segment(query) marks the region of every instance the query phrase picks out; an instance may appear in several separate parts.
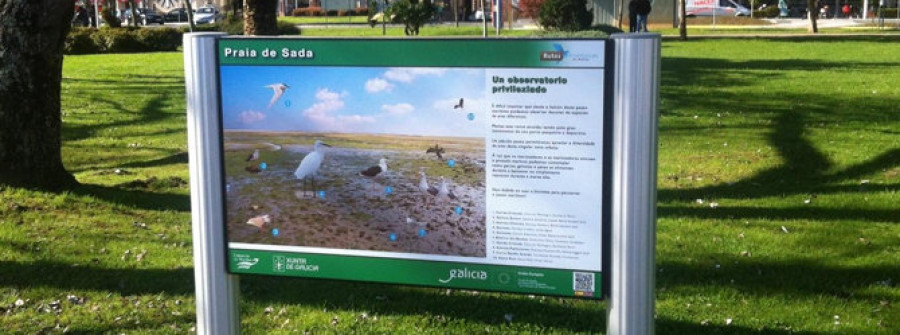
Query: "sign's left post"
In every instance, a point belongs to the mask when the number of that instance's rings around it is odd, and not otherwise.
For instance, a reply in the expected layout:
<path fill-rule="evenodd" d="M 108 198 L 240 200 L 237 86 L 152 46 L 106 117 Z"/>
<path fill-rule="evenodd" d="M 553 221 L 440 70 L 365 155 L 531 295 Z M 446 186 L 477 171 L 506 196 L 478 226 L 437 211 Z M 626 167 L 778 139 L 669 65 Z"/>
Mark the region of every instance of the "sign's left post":
<path fill-rule="evenodd" d="M 238 277 L 227 273 L 227 264 L 223 218 L 222 155 L 220 143 L 221 130 L 218 116 L 219 106 L 217 83 L 216 41 L 224 33 L 186 33 L 183 40 L 187 114 L 194 264 L 197 323 L 197 334 L 227 335 L 240 333 L 239 302 L 239 286 Z"/>

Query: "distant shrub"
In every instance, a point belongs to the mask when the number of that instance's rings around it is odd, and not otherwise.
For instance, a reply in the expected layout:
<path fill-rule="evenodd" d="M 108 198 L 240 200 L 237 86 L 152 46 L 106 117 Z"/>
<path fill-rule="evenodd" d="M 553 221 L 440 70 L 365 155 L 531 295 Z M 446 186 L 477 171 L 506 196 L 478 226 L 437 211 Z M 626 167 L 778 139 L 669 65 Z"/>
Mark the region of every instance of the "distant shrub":
<path fill-rule="evenodd" d="M 540 13 L 541 7 L 546 0 L 520 0 L 520 4 L 521 14 L 524 17 L 532 19 L 538 19 Z"/>
<path fill-rule="evenodd" d="M 305 16 L 305 14 L 303 10 L 305 8 L 296 8 L 292 11 L 291 15 L 296 17 L 297 16 Z"/>
<path fill-rule="evenodd" d="M 73 28 L 67 37 L 64 48 L 64 54 L 91 54 L 100 52 L 100 50 L 96 43 L 93 41 L 92 36 L 97 29 L 95 28 Z"/>
<path fill-rule="evenodd" d="M 302 30 L 295 25 L 290 23 L 284 22 L 278 22 L 277 27 L 278 25 L 278 29 L 279 35 L 300 35 Z"/>
<path fill-rule="evenodd" d="M 310 17 L 324 16 L 325 14 L 325 10 L 320 7 L 308 7 L 304 8 L 299 8 L 295 10 L 296 16 L 312 16 Z"/>
<path fill-rule="evenodd" d="M 326 11 L 326 15 L 329 16 L 338 16 L 338 10 L 334 9 L 330 9 Z"/>
<path fill-rule="evenodd" d="M 338 10 L 337 12 L 337 16 L 342 17 L 350 16 L 350 14 L 351 12 L 347 10 Z"/>
<path fill-rule="evenodd" d="M 368 7 L 358 7 L 354 9 L 353 8 L 352 15 L 357 16 L 367 16 L 369 11 Z"/>
<path fill-rule="evenodd" d="M 780 13 L 780 9 L 776 6 L 768 6 L 760 10 L 755 10 L 753 13 L 754 17 L 763 18 L 773 18 L 778 17 Z"/>
<path fill-rule="evenodd" d="M 540 25 L 545 29 L 567 31 L 577 31 L 586 29 L 590 27 L 593 15 L 586 7 L 586 0 L 546 0 L 541 7 L 539 18 Z"/>
<path fill-rule="evenodd" d="M 624 31 L 614 26 L 606 25 L 595 25 L 586 30 L 576 31 L 538 31 L 532 36 L 543 38 L 605 38 L 614 33 L 620 33 Z"/>
<path fill-rule="evenodd" d="M 140 28 L 115 28 L 105 27 L 100 29 L 92 28 L 77 28 L 72 30 L 67 37 L 64 50 L 66 54 L 116 53 L 167 51 L 175 51 L 182 43 L 182 33 L 177 29 L 167 27 L 146 29 Z"/>
<path fill-rule="evenodd" d="M 404 24 L 405 28 L 405 34 L 408 36 L 415 36 L 419 34 L 420 27 L 429 21 L 437 10 L 430 0 L 397 0 L 392 3 L 387 14 L 392 15 L 395 21 Z"/>
<path fill-rule="evenodd" d="M 183 35 L 178 30 L 168 27 L 163 28 L 143 29 L 136 30 L 135 32 L 138 41 L 143 45 L 144 49 L 143 51 L 176 51 L 181 44 Z"/>
<path fill-rule="evenodd" d="M 125 53 L 146 51 L 145 49 L 138 40 L 135 34 L 126 29 L 114 28 L 101 28 L 94 33 L 92 37 L 93 40 L 100 50 L 101 52 L 112 53 Z"/>

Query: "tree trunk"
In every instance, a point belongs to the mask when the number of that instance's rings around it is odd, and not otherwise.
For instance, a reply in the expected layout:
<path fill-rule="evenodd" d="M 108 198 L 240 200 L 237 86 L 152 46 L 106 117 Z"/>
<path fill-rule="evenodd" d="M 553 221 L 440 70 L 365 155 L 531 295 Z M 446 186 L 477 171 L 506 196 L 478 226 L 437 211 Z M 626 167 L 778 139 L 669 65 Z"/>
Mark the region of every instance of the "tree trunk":
<path fill-rule="evenodd" d="M 813 33 L 818 33 L 817 18 L 819 13 L 818 9 L 817 0 L 808 0 L 808 11 L 809 23 L 808 32 Z"/>
<path fill-rule="evenodd" d="M 194 21 L 192 4 L 190 0 L 184 0 L 184 3 L 186 7 L 186 12 L 188 19 L 190 30 L 192 32 L 196 29 L 196 25 Z"/>
<path fill-rule="evenodd" d="M 74 1 L 44 0 L 0 0 L 0 121 L 0 185 L 58 190 L 76 186 L 78 181 L 63 167 L 61 156 L 61 101 L 60 97 L 63 59 L 62 50 L 74 8 Z"/>
<path fill-rule="evenodd" d="M 277 22 L 277 0 L 244 0 L 244 35 L 278 35 Z"/>
<path fill-rule="evenodd" d="M 134 27 L 138 27 L 140 18 L 137 14 L 135 0 L 129 0 L 128 2 L 130 7 L 132 26 Z"/>
<path fill-rule="evenodd" d="M 679 8 L 678 12 L 679 18 L 679 33 L 681 40 L 688 40 L 687 29 L 686 4 L 686 0 L 679 0 Z"/>

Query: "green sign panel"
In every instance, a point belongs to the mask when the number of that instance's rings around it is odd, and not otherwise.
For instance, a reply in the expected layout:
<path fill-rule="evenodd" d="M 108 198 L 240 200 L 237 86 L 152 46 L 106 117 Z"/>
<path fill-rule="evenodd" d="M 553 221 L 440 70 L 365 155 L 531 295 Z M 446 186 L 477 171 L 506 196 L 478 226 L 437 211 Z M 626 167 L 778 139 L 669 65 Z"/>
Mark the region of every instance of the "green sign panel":
<path fill-rule="evenodd" d="M 268 39 L 226 38 L 219 40 L 218 51 L 226 223 L 231 273 L 322 278 L 567 296 L 602 297 L 606 195 L 608 116 L 605 106 L 606 44 L 603 40 L 305 39 Z"/>

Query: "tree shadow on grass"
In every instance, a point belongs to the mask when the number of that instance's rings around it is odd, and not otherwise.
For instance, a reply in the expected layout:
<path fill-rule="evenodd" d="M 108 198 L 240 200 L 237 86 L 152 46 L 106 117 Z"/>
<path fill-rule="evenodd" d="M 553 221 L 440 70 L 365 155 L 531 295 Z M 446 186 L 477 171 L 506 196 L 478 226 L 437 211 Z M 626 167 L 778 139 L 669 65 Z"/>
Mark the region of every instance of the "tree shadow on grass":
<path fill-rule="evenodd" d="M 428 319 L 421 326 L 430 329 L 439 329 L 460 319 L 499 327 L 498 332 L 515 332 L 522 328 L 516 328 L 515 324 L 531 324 L 530 329 L 542 329 L 547 332 L 565 332 L 598 334 L 606 332 L 606 302 L 550 297 L 545 298 L 520 295 L 502 295 L 490 293 L 454 290 L 449 295 L 445 289 L 414 288 L 382 284 L 258 276 L 242 276 L 241 281 L 243 299 L 263 305 L 278 304 L 296 304 L 332 310 L 359 311 L 374 315 L 423 316 Z M 819 334 L 814 332 L 803 332 L 774 329 L 754 329 L 738 326 L 690 324 L 682 321 L 658 318 L 655 325 L 659 334 Z M 513 318 L 512 324 L 507 323 L 505 317 L 509 313 Z"/>
<path fill-rule="evenodd" d="M 514 324 L 530 324 L 536 328 L 551 332 L 603 333 L 607 330 L 605 302 L 572 299 L 531 297 L 520 295 L 502 295 L 487 293 L 474 294 L 470 291 L 454 291 L 448 295 L 444 289 L 413 288 L 393 285 L 263 276 L 241 276 L 241 299 L 249 303 L 299 305 L 343 311 L 363 311 L 373 315 L 426 316 L 422 327 L 439 331 L 443 327 L 452 327 L 461 320 L 483 323 L 498 327 L 500 332 L 518 330 L 514 325 L 507 327 L 506 314 L 512 314 Z M 124 296 L 165 294 L 170 295 L 194 295 L 193 268 L 167 269 L 114 269 L 83 265 L 78 266 L 50 261 L 24 262 L 0 261 L 0 287 L 19 288 L 47 287 L 62 290 L 108 292 Z M 774 329 L 754 329 L 733 325 L 702 325 L 661 318 L 656 321 L 657 334 L 818 334 L 813 332 L 791 332 Z M 194 321 L 192 316 L 170 316 L 165 323 L 185 323 Z M 141 329 L 154 326 L 146 323 Z M 259 311 L 243 311 L 254 314 Z"/>
<path fill-rule="evenodd" d="M 102 200 L 106 202 L 147 210 L 165 210 L 186 212 L 191 210 L 190 195 L 166 193 L 160 193 L 117 187 L 112 187 L 97 185 L 84 184 L 71 191 L 74 194 L 94 197 Z"/>
<path fill-rule="evenodd" d="M 134 295 L 161 294 L 186 295 L 194 294 L 193 283 L 193 268 L 165 269 L 116 269 L 97 267 L 83 264 L 79 265 L 43 260 L 39 261 L 27 262 L 0 261 L 0 287 L 24 288 L 47 287 L 65 290 L 75 290 L 109 292 L 115 292 L 123 296 Z"/>
<path fill-rule="evenodd" d="M 900 264 L 856 266 L 829 265 L 819 260 L 794 260 L 776 261 L 726 255 L 720 255 L 714 259 L 687 264 L 681 261 L 662 261 L 657 265 L 662 271 L 657 274 L 657 286 L 661 288 L 694 287 L 705 285 L 717 286 L 725 289 L 734 288 L 748 295 L 761 297 L 782 296 L 810 299 L 826 296 L 849 300 L 871 301 L 875 303 L 882 300 L 890 300 L 890 296 L 874 296 L 863 293 L 864 289 L 874 286 L 895 287 L 894 278 L 900 271 Z M 721 264 L 719 268 L 714 267 L 712 263 Z"/>
<path fill-rule="evenodd" d="M 838 95 L 818 94 L 798 95 L 784 94 L 779 96 L 751 93 L 737 98 L 733 92 L 709 94 L 685 94 L 679 85 L 683 83 L 715 89 L 725 87 L 752 85 L 783 75 L 783 70 L 828 71 L 832 68 L 856 69 L 885 67 L 884 63 L 846 63 L 799 60 L 758 60 L 737 62 L 719 59 L 665 58 L 663 68 L 673 69 L 663 72 L 664 95 L 667 108 L 682 110 L 726 106 L 734 101 L 745 101 L 739 108 L 742 113 L 757 114 L 760 119 L 771 119 L 771 129 L 766 136 L 784 162 L 779 166 L 763 170 L 748 178 L 734 182 L 687 189 L 659 189 L 657 198 L 661 203 L 682 202 L 691 203 L 696 199 L 723 198 L 746 199 L 802 194 L 810 195 L 836 193 L 867 192 L 887 192 L 900 190 L 899 184 L 870 184 L 857 187 L 832 184 L 854 180 L 878 171 L 900 166 L 900 147 L 888 148 L 873 158 L 833 172 L 834 163 L 807 138 L 808 124 L 823 122 L 840 124 L 855 121 L 875 122 L 882 121 L 891 122 L 900 121 L 900 113 L 892 113 L 900 103 L 897 97 L 884 97 L 868 102 L 866 110 L 843 108 L 854 102 Z M 737 208 L 719 208 L 715 211 L 700 211 L 690 206 L 678 206 L 662 205 L 659 213 L 661 217 L 684 216 L 711 218 L 753 218 L 773 217 L 786 220 L 798 218 L 829 219 L 859 219 L 897 223 L 900 217 L 895 211 L 885 210 L 806 209 L 800 208 L 774 209 L 741 207 Z M 798 108 L 787 110 L 783 104 L 773 109 L 772 98 L 798 102 Z M 745 124 L 746 130 L 760 125 Z M 662 127 L 663 134 L 668 128 Z M 706 129 L 716 129 L 709 125 Z"/>

